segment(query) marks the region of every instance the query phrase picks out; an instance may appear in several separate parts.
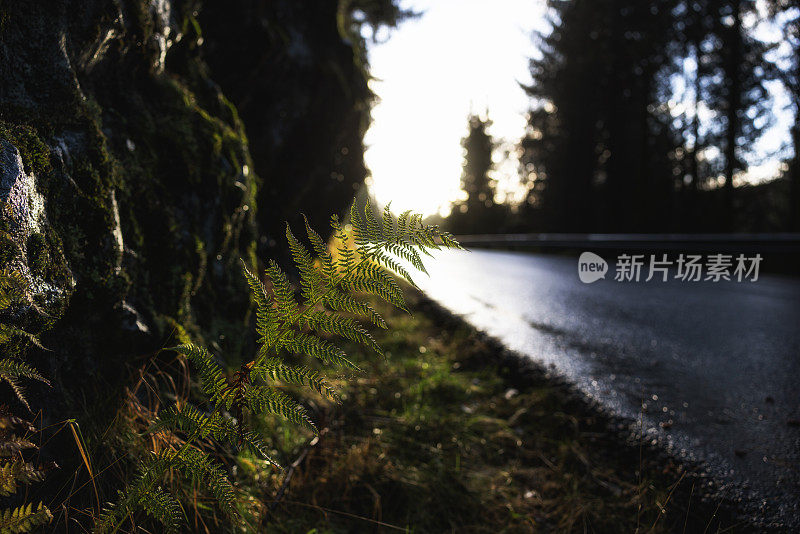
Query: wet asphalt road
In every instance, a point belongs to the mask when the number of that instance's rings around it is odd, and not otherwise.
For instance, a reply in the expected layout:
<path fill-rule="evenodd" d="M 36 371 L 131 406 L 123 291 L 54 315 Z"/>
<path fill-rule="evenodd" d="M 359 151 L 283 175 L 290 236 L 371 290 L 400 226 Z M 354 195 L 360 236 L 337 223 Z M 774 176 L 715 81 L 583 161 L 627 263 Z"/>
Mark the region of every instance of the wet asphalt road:
<path fill-rule="evenodd" d="M 429 265 L 430 278 L 416 280 L 430 297 L 487 333 L 501 340 L 506 346 L 556 370 L 590 396 L 630 421 L 644 420 L 644 439 L 657 440 L 677 455 L 704 463 L 713 477 L 722 483 L 721 494 L 736 501 L 742 498 L 742 509 L 767 524 L 778 522 L 792 530 L 800 528 L 800 379 L 800 279 L 761 274 L 757 282 L 615 282 L 613 257 L 605 255 L 612 268 L 607 278 L 588 285 L 578 281 L 576 257 L 478 250 L 467 252 L 443 252 Z"/>

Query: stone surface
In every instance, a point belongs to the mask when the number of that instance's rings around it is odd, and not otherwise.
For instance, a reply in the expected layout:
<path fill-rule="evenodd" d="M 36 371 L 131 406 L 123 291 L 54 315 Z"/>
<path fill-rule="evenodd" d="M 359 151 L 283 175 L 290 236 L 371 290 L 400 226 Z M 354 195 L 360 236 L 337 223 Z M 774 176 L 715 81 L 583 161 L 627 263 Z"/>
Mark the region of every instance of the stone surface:
<path fill-rule="evenodd" d="M 74 395 L 88 398 L 98 393 L 83 391 L 86 377 L 101 378 L 91 385 L 98 390 L 118 382 L 130 358 L 154 353 L 176 331 L 183 331 L 233 361 L 252 347 L 248 326 L 250 301 L 238 261 L 276 252 L 268 246 L 282 239 L 282 222 L 306 210 L 324 228 L 329 213 L 344 210 L 364 176 L 362 136 L 369 109 L 366 71 L 358 65 L 358 46 L 341 39 L 335 2 L 323 6 L 311 1 L 202 3 L 190 0 L 54 0 L 50 2 L 0 1 L 0 155 L 2 159 L 2 205 L 16 208 L 1 215 L 0 267 L 13 266 L 28 274 L 41 312 L 19 319 L 52 351 L 31 350 L 28 358 L 58 386 L 49 392 L 67 412 Z"/>

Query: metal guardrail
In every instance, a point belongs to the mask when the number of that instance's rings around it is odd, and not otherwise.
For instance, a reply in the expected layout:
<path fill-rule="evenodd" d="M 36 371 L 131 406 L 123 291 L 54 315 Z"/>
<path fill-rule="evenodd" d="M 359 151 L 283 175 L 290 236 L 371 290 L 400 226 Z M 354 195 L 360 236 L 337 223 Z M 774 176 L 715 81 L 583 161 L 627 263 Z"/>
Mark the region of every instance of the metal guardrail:
<path fill-rule="evenodd" d="M 455 236 L 461 244 L 468 247 L 528 248 L 599 249 L 710 251 L 774 252 L 800 253 L 800 233 L 748 233 L 726 234 L 714 233 L 692 234 L 589 234 L 549 233 L 532 233 L 530 234 L 488 234 Z"/>

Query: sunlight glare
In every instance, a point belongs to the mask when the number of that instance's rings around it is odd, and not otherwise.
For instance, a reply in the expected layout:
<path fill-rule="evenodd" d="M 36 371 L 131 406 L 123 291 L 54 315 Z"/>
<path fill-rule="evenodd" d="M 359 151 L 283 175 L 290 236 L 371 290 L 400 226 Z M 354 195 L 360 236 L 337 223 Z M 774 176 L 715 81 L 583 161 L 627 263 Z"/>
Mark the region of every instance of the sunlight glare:
<path fill-rule="evenodd" d="M 458 198 L 463 152 L 460 141 L 467 131 L 467 117 L 470 112 L 485 114 L 487 108 L 493 125 L 488 131 L 499 140 L 516 141 L 524 131 L 528 98 L 518 83 L 529 83 L 528 58 L 534 53 L 531 35 L 535 25 L 541 30 L 544 26 L 544 2 L 532 0 L 416 0 L 402 5 L 425 13 L 418 19 L 405 22 L 387 41 L 370 47 L 369 58 L 374 80 L 369 84 L 380 100 L 372 112 L 373 122 L 365 138 L 367 149 L 365 160 L 372 173 L 371 190 L 380 204 L 391 201 L 394 212 L 410 209 L 427 214 L 448 213 L 450 202 Z M 504 165 L 496 173 L 510 173 L 514 176 L 494 176 L 506 187 L 518 187 L 515 166 Z"/>

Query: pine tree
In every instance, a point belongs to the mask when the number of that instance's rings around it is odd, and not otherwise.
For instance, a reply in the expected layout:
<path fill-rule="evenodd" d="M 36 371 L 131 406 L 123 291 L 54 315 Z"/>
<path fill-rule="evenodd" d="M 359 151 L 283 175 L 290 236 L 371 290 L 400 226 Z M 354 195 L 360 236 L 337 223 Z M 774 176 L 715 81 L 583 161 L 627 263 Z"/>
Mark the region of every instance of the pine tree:
<path fill-rule="evenodd" d="M 769 94 L 764 83 L 768 78 L 764 68 L 767 63 L 765 57 L 767 46 L 748 33 L 743 24 L 743 18 L 748 15 L 755 17 L 758 13 L 754 2 L 746 2 L 742 0 L 714 0 L 708 3 L 715 22 L 710 37 L 713 41 L 714 49 L 711 55 L 713 72 L 722 81 L 710 84 L 707 104 L 721 119 L 716 141 L 721 150 L 723 161 L 723 192 L 724 206 L 720 230 L 731 231 L 735 229 L 734 210 L 734 176 L 747 168 L 746 158 L 752 151 L 753 144 L 769 124 L 768 119 L 771 115 Z"/>
<path fill-rule="evenodd" d="M 773 61 L 772 66 L 775 73 L 789 94 L 794 115 L 794 120 L 790 131 L 793 153 L 787 171 L 790 184 L 790 229 L 795 232 L 800 230 L 800 11 L 795 0 L 770 0 L 769 4 L 773 22 L 780 27 L 783 40 L 786 49 L 783 55 Z"/>
<path fill-rule="evenodd" d="M 454 233 L 465 234 L 488 233 L 497 231 L 496 227 L 500 220 L 502 208 L 494 202 L 496 182 L 492 177 L 494 167 L 493 156 L 497 144 L 488 131 L 492 123 L 487 113 L 485 118 L 471 113 L 468 118 L 468 134 L 460 141 L 465 153 L 461 180 L 461 189 L 466 195 L 466 199 L 455 203 L 451 214 L 447 221 L 448 228 Z"/>

